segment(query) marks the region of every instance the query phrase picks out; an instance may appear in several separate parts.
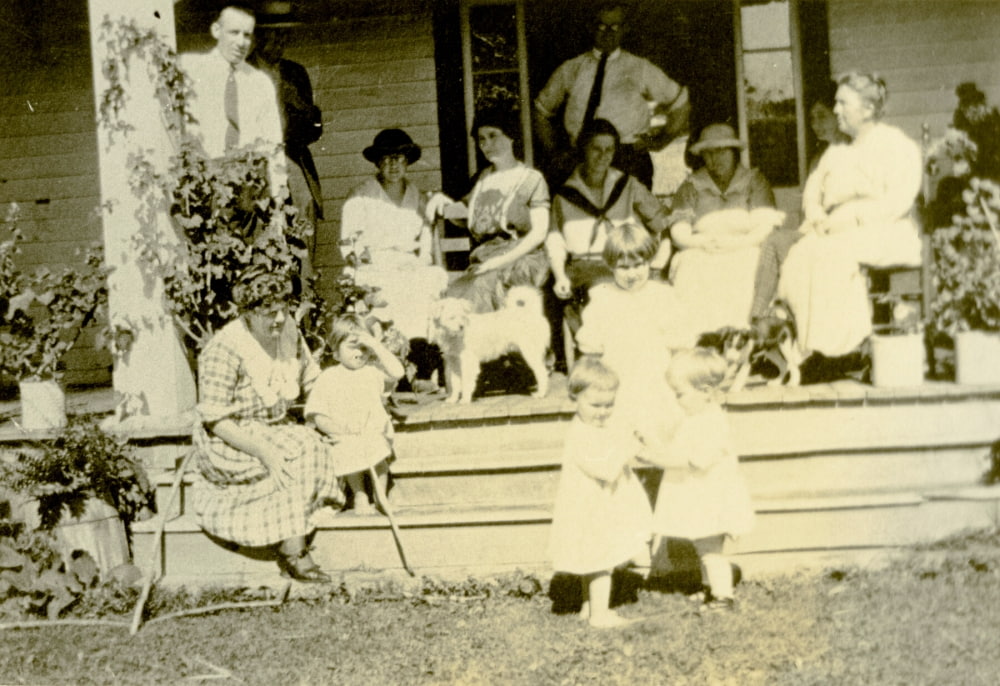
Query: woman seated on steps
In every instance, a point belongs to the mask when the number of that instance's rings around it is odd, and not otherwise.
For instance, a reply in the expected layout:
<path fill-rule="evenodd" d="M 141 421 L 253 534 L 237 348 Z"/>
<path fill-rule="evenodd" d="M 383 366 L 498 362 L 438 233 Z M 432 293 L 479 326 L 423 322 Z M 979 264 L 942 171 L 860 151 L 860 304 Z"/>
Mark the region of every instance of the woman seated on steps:
<path fill-rule="evenodd" d="M 241 315 L 218 331 L 200 354 L 198 363 L 199 419 L 194 436 L 199 468 L 204 479 L 194 487 L 193 504 L 203 529 L 214 536 L 247 547 L 275 546 L 282 574 L 303 582 L 327 582 L 331 580 L 311 558 L 305 539 L 315 528 L 313 517 L 323 506 L 344 504 L 336 466 L 317 431 L 293 421 L 286 411 L 312 384 L 320 372 L 290 314 L 291 280 L 284 274 L 271 272 L 256 266 L 248 269 L 234 289 L 234 298 Z"/>

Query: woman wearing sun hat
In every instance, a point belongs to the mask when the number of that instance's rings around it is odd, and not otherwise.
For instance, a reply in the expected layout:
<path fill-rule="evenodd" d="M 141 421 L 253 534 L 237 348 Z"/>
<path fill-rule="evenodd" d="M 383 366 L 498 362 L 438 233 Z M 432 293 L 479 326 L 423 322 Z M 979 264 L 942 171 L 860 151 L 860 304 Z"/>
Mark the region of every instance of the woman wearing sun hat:
<path fill-rule="evenodd" d="M 758 170 L 745 167 L 739 163 L 739 151 L 746 146 L 729 124 L 715 123 L 706 126 L 689 151 L 704 160 L 704 166 L 696 171 L 682 184 L 674 198 L 671 238 L 678 250 L 671 264 L 670 277 L 679 298 L 690 308 L 692 333 L 696 335 L 726 326 L 745 327 L 749 321 L 755 278 L 761 245 L 783 219 L 783 215 L 775 210 L 775 200 L 770 184 Z"/>
<path fill-rule="evenodd" d="M 425 218 L 427 197 L 407 178 L 408 168 L 421 158 L 421 149 L 403 129 L 393 128 L 380 131 L 361 154 L 377 168 L 375 175 L 354 189 L 342 207 L 341 244 L 345 257 L 349 251 L 359 256 L 367 254 L 371 261 L 356 265 L 357 284 L 380 288 L 379 294 L 386 305 L 379 318 L 390 319 L 407 338 L 426 338 L 430 307 L 448 283 L 447 271 L 432 263 L 431 227 Z"/>

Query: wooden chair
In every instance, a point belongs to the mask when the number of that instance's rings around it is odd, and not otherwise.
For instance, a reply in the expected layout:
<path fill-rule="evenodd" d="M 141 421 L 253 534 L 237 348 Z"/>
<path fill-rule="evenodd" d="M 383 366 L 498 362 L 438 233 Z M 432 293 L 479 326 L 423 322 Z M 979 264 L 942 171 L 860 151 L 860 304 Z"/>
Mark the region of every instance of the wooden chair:
<path fill-rule="evenodd" d="M 455 280 L 466 268 L 471 247 L 471 241 L 467 233 L 462 234 L 462 230 L 440 217 L 435 222 L 432 228 L 432 257 L 434 264 L 445 267 L 449 274 L 449 281 Z"/>
<path fill-rule="evenodd" d="M 922 196 L 917 215 L 921 230 L 922 247 L 921 266 L 890 267 L 884 268 L 866 267 L 869 294 L 872 301 L 873 323 L 876 331 L 889 329 L 897 323 L 893 316 L 893 303 L 901 301 L 912 303 L 919 307 L 919 315 L 922 319 L 929 314 L 933 295 L 933 286 L 931 270 L 933 257 L 929 232 L 935 228 L 927 225 L 926 212 L 921 210 L 931 199 L 932 181 L 925 168 L 923 176 Z M 930 146 L 930 133 L 929 124 L 925 122 L 922 126 L 921 147 L 924 159 Z"/>

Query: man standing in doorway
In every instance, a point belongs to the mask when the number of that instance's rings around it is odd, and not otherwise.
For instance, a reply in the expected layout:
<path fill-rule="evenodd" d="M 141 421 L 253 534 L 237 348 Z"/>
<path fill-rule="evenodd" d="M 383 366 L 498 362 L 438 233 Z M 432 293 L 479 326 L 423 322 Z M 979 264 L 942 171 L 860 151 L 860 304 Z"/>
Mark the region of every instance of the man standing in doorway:
<path fill-rule="evenodd" d="M 640 180 L 647 188 L 651 186 L 653 173 L 652 159 L 639 140 L 648 128 L 652 110 L 658 105 L 666 106 L 669 113 L 686 112 L 688 104 L 687 90 L 668 77 L 663 71 L 649 61 L 621 49 L 620 45 L 626 29 L 625 7 L 619 2 L 599 6 L 594 23 L 594 40 L 592 49 L 565 62 L 557 68 L 535 100 L 535 130 L 549 157 L 550 183 L 561 184 L 576 162 L 573 152 L 578 134 L 597 118 L 611 121 L 622 139 L 613 166 Z M 564 141 L 554 121 L 563 106 Z M 679 128 L 688 124 L 684 117 L 676 117 Z"/>
<path fill-rule="evenodd" d="M 256 44 L 247 62 L 268 75 L 276 87 L 284 139 L 289 192 L 292 204 L 298 209 L 300 218 L 304 218 L 314 230 L 306 248 L 309 265 L 304 268 L 306 273 L 312 273 L 318 229 L 318 220 L 323 219 L 322 193 L 319 174 L 309 146 L 320 138 L 323 132 L 322 113 L 315 103 L 309 73 L 303 65 L 284 57 L 284 51 L 292 30 L 303 25 L 294 12 L 290 2 L 273 1 L 264 3 L 262 12 L 257 15 Z"/>
<path fill-rule="evenodd" d="M 217 45 L 207 53 L 182 55 L 180 65 L 193 82 L 188 108 L 194 119 L 190 130 L 209 158 L 218 158 L 250 145 L 269 157 L 268 170 L 272 196 L 281 197 L 287 194 L 284 153 L 282 147 L 282 130 L 275 87 L 266 74 L 246 63 L 246 59 L 252 47 L 255 22 L 254 10 L 250 5 L 228 2 L 211 25 L 210 32 Z"/>

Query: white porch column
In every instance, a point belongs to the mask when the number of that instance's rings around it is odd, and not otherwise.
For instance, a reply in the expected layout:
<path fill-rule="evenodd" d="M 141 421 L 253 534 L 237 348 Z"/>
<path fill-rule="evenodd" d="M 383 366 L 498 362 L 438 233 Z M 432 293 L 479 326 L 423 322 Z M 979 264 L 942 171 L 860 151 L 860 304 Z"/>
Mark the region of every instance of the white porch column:
<path fill-rule="evenodd" d="M 196 395 L 194 379 L 174 325 L 164 306 L 161 282 L 149 280 L 138 263 L 133 237 L 140 231 L 139 213 L 141 202 L 130 190 L 127 159 L 130 152 L 144 150 L 160 171 L 164 170 L 172 149 L 145 65 L 140 60 L 134 60 L 126 76 L 126 104 L 121 118 L 135 128 L 127 133 L 116 132 L 110 144 L 108 132 L 101 124 L 97 126 L 105 260 L 114 270 L 109 278 L 109 305 L 111 322 L 131 329 L 135 337 L 128 352 L 116 359 L 113 377 L 114 388 L 121 404 L 119 416 L 126 425 L 156 427 L 190 424 Z M 108 85 L 102 67 L 108 48 L 100 38 L 103 19 L 134 21 L 140 29 L 154 29 L 169 46 L 176 46 L 173 0 L 88 0 L 94 89 L 99 112 L 101 97 Z M 159 210 L 150 229 L 171 237 L 175 236 L 165 211 Z"/>

